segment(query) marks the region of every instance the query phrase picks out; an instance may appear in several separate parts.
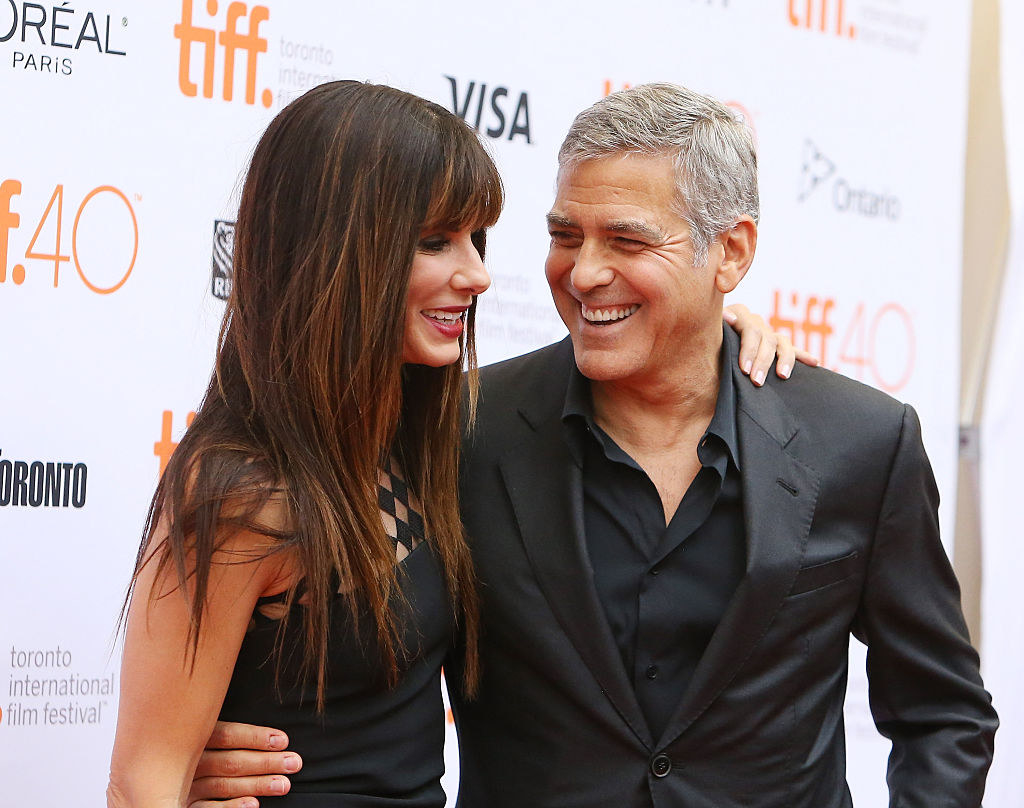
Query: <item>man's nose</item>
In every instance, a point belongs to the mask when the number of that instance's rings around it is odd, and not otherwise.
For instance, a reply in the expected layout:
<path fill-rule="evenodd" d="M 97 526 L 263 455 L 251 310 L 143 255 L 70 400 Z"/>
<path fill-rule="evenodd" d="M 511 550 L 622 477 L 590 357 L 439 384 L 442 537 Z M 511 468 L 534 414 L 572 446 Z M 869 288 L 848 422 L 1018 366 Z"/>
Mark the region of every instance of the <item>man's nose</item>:
<path fill-rule="evenodd" d="M 585 243 L 581 246 L 575 257 L 574 265 L 570 273 L 570 282 L 576 290 L 585 293 L 602 286 L 609 285 L 614 279 L 615 272 L 608 262 L 603 252 L 595 245 Z"/>

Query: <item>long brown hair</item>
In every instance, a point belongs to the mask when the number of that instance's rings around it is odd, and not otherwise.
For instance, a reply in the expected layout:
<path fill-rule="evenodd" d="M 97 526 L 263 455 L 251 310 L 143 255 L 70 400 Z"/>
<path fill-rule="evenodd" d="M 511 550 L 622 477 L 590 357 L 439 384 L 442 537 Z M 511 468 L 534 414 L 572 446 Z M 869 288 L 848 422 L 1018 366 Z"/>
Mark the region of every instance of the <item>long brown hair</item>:
<path fill-rule="evenodd" d="M 457 502 L 461 367 L 402 366 L 404 309 L 411 266 L 422 229 L 489 227 L 497 218 L 504 198 L 497 170 L 470 127 L 440 106 L 389 87 L 342 80 L 317 87 L 288 105 L 271 123 L 254 151 L 241 198 L 235 237 L 233 288 L 221 328 L 215 370 L 200 409 L 169 463 L 152 500 L 137 569 L 146 561 L 160 519 L 170 527 L 167 539 L 154 553 L 160 575 L 172 571 L 189 602 L 191 654 L 196 652 L 213 556 L 233 530 L 254 530 L 295 551 L 304 577 L 303 672 L 316 680 L 318 708 L 323 707 L 329 603 L 342 579 L 351 610 L 369 607 L 389 681 L 397 679 L 401 638 L 391 602 L 396 590 L 395 548 L 384 531 L 377 500 L 378 468 L 390 452 L 400 458 L 407 482 L 422 504 L 427 538 L 443 562 L 448 593 L 467 641 L 467 684 L 471 691 L 476 680 L 477 600 Z M 287 527 L 264 525 L 257 516 L 273 495 L 286 502 Z M 474 303 L 468 314 L 462 351 L 475 385 Z"/>

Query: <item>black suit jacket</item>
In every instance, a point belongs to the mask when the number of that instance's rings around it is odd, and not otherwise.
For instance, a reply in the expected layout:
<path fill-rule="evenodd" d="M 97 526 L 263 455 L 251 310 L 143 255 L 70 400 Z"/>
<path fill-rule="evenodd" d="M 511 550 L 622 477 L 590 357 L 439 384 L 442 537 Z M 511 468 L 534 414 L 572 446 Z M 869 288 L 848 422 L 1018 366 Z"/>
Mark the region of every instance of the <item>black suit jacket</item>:
<path fill-rule="evenodd" d="M 834 808 L 851 805 L 845 774 L 843 711 L 850 631 L 867 644 L 872 711 L 879 730 L 893 741 L 888 777 L 893 807 L 966 808 L 980 804 L 996 723 L 961 614 L 958 587 L 938 536 L 937 493 L 914 410 L 870 388 L 827 371 L 798 366 L 791 380 L 756 389 L 736 370 L 734 334 L 725 342 L 736 377 L 737 417 L 748 569 L 662 737 L 654 738 L 647 727 L 597 598 L 584 542 L 581 473 L 564 442 L 560 418 L 573 355 L 569 340 L 483 370 L 477 428 L 464 445 L 462 503 L 483 597 L 482 686 L 477 700 L 466 702 L 452 689 L 460 737 L 460 803 L 464 808 L 610 806 Z M 448 679 L 458 685 L 458 664 L 453 662 Z"/>

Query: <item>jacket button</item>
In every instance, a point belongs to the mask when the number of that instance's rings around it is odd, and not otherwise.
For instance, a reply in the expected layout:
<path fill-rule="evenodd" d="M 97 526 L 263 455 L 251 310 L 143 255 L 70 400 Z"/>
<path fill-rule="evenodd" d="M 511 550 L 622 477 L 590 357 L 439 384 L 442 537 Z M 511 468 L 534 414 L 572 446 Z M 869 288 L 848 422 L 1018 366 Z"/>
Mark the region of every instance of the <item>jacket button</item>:
<path fill-rule="evenodd" d="M 667 776 L 670 772 L 672 767 L 672 763 L 669 757 L 664 754 L 658 754 L 652 759 L 650 767 L 653 775 L 660 778 Z"/>

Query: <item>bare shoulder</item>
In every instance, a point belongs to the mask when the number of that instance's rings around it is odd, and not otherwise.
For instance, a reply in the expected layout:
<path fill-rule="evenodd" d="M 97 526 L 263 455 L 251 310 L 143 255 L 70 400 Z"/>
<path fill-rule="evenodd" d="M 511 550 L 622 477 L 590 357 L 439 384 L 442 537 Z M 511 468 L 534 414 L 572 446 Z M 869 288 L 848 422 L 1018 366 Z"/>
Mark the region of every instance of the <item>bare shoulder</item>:
<path fill-rule="evenodd" d="M 175 564 L 166 562 L 178 556 L 190 574 L 194 571 L 197 558 L 206 557 L 211 577 L 220 579 L 244 577 L 257 586 L 260 597 L 276 594 L 289 588 L 301 577 L 297 554 L 291 543 L 293 524 L 286 487 L 279 483 L 262 482 L 206 500 L 201 493 L 195 491 L 195 477 L 189 480 L 188 493 L 192 505 L 201 505 L 192 515 L 182 519 L 181 533 L 173 539 L 170 511 L 166 504 L 152 532 L 143 566 L 148 566 L 153 557 L 167 559 L 160 564 L 165 574 L 158 574 L 161 591 L 177 588 L 178 582 L 173 570 Z M 199 538 L 198 522 L 201 517 L 212 521 L 212 546 L 204 553 L 197 553 Z"/>
<path fill-rule="evenodd" d="M 298 552 L 290 541 L 294 528 L 294 522 L 288 502 L 287 490 L 279 485 L 272 490 L 257 512 L 252 515 L 252 526 L 239 532 L 236 538 L 227 539 L 231 549 L 252 556 L 260 568 L 265 582 L 260 593 L 261 597 L 276 595 L 293 587 L 301 578 L 303 574 Z"/>

